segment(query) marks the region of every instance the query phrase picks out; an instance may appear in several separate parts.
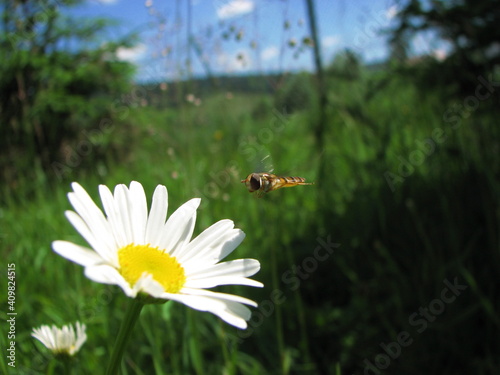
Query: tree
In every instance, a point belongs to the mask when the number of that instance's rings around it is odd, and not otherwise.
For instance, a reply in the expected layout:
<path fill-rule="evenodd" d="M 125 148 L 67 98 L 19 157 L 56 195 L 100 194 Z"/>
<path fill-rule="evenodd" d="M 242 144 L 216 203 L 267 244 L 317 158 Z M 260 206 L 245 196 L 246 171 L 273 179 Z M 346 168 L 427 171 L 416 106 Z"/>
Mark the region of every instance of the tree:
<path fill-rule="evenodd" d="M 420 0 L 410 0 L 400 11 L 398 17 L 398 24 L 392 31 L 392 46 L 398 45 L 398 41 L 406 40 L 420 32 L 429 31 L 435 31 L 440 38 L 449 42 L 452 47 L 451 52 L 441 61 L 434 59 L 428 59 L 426 64 L 418 66 L 418 68 L 426 67 L 422 72 L 423 76 L 418 76 L 420 81 L 426 85 L 453 85 L 455 94 L 461 95 L 470 94 L 478 84 L 477 80 L 479 76 L 488 77 L 500 62 L 500 49 L 497 44 L 500 39 L 500 8 L 497 0 L 457 0 L 445 1 L 435 0 L 425 3 Z"/>
<path fill-rule="evenodd" d="M 340 79 L 347 81 L 354 81 L 360 79 L 361 63 L 360 64 L 361 58 L 357 53 L 349 49 L 348 49 L 336 54 L 330 65 L 328 66 L 327 71 L 331 76 Z"/>
<path fill-rule="evenodd" d="M 111 23 L 101 19 L 90 20 L 72 19 L 64 15 L 65 8 L 80 4 L 81 0 L 2 0 L 1 5 L 0 58 L 0 161 L 1 179 L 13 188 L 21 176 L 29 178 L 34 165 L 39 165 L 46 171 L 56 172 L 56 176 L 61 177 L 53 166 L 66 166 L 72 150 L 83 139 L 97 129 L 102 129 L 102 122 L 113 123 L 118 117 L 112 105 L 113 99 L 128 90 L 133 70 L 130 64 L 117 60 L 116 55 L 117 48 L 130 46 L 130 41 L 100 41 L 99 36 Z M 94 159 L 100 153 L 93 152 Z"/>

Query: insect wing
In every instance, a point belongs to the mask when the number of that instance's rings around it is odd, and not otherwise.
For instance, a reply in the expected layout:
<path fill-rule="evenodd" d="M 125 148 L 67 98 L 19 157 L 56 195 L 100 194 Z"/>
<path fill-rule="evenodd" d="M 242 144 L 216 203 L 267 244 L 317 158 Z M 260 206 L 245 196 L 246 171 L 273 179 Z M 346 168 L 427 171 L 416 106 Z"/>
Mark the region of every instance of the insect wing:
<path fill-rule="evenodd" d="M 274 169 L 274 166 L 272 158 L 270 154 L 265 155 L 260 161 L 262 171 L 260 172 L 273 173 Z"/>
<path fill-rule="evenodd" d="M 269 149 L 261 145 L 257 150 L 253 161 L 251 161 L 251 167 L 253 170 L 253 172 L 262 173 L 273 173 L 274 169 L 274 165 L 272 156 Z"/>

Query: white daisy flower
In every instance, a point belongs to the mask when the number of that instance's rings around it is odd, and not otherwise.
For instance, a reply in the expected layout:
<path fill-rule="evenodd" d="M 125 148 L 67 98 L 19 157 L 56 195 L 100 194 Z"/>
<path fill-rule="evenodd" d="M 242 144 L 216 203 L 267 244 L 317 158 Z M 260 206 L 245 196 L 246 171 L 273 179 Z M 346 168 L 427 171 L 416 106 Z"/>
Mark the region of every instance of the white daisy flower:
<path fill-rule="evenodd" d="M 76 334 L 74 327 L 68 324 L 64 326 L 60 329 L 53 325 L 50 327 L 47 325 L 43 325 L 39 328 L 33 329 L 32 336 L 38 340 L 55 354 L 66 354 L 73 356 L 80 348 L 87 339 L 86 332 L 86 325 L 76 321 L 75 328 L 76 326 Z"/>
<path fill-rule="evenodd" d="M 254 259 L 241 259 L 218 263 L 234 250 L 241 243 L 245 236 L 244 232 L 235 228 L 231 220 L 222 220 L 212 225 L 191 241 L 196 218 L 196 211 L 200 203 L 200 198 L 191 199 L 180 207 L 166 220 L 168 203 L 166 186 L 158 185 L 154 193 L 150 211 L 148 216 L 146 196 L 142 184 L 132 181 L 129 188 L 122 184 L 116 186 L 113 194 L 106 186 L 100 185 L 99 190 L 106 217 L 78 183 L 72 183 L 73 191 L 67 195 L 76 212 L 67 211 L 65 216 L 90 245 L 93 250 L 65 241 L 53 241 L 53 250 L 66 258 L 85 267 L 85 276 L 99 283 L 119 285 L 128 297 L 136 298 L 140 292 L 158 299 L 175 300 L 197 310 L 211 312 L 230 324 L 242 329 L 246 328 L 251 315 L 250 310 L 242 304 L 257 306 L 256 302 L 234 295 L 205 290 L 220 285 L 234 284 L 262 287 L 262 283 L 247 278 L 260 270 L 260 263 Z"/>

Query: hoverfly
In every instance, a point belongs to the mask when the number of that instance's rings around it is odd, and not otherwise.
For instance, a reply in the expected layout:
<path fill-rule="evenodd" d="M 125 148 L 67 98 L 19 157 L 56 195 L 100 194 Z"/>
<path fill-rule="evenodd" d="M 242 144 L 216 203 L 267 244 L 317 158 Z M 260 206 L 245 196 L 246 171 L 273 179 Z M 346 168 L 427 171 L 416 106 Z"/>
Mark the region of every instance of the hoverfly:
<path fill-rule="evenodd" d="M 240 181 L 244 183 L 250 193 L 255 192 L 256 197 L 260 198 L 265 194 L 271 191 L 286 187 L 291 187 L 301 185 L 313 185 L 314 183 L 307 183 L 304 177 L 280 176 L 273 174 L 272 161 L 269 154 L 260 161 L 260 166 L 266 166 L 263 168 L 269 172 L 255 172 L 248 175 L 246 179 Z"/>
<path fill-rule="evenodd" d="M 300 177 L 282 176 L 278 176 L 274 174 L 263 172 L 259 173 L 252 173 L 248 175 L 246 179 L 240 181 L 245 184 L 247 188 L 250 193 L 255 192 L 258 198 L 262 197 L 265 193 L 282 188 L 287 187 L 291 187 L 301 185 L 311 185 L 315 184 L 306 182 L 305 178 Z"/>

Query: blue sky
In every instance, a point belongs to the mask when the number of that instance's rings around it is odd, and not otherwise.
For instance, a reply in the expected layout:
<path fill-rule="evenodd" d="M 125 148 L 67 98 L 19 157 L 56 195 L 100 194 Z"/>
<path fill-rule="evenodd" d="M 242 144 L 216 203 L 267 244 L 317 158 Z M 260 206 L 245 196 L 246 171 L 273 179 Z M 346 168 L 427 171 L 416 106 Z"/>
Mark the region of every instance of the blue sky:
<path fill-rule="evenodd" d="M 89 17 L 100 16 L 120 21 L 119 27 L 113 29 L 112 36 L 126 35 L 134 31 L 139 33 L 139 42 L 134 48 L 119 50 L 119 58 L 131 61 L 138 66 L 137 80 L 146 81 L 187 78 L 189 69 L 194 76 L 205 76 L 208 70 L 212 74 L 236 74 L 258 72 L 310 70 L 312 66 L 312 54 L 310 49 L 300 51 L 300 42 L 309 32 L 304 0 L 107 0 L 87 0 L 82 6 L 72 9 L 71 14 L 77 17 Z M 336 53 L 348 47 L 361 55 L 364 61 L 370 62 L 382 60 L 387 54 L 385 38 L 379 31 L 392 25 L 398 8 L 394 0 L 383 1 L 357 0 L 351 1 L 315 0 L 316 10 L 324 64 L 328 64 Z M 191 33 L 188 32 L 188 1 L 191 1 Z M 193 35 L 197 48 L 189 48 L 188 35 Z M 424 40 L 419 48 L 425 51 L 429 46 Z M 191 61 L 190 70 L 186 62 Z"/>

